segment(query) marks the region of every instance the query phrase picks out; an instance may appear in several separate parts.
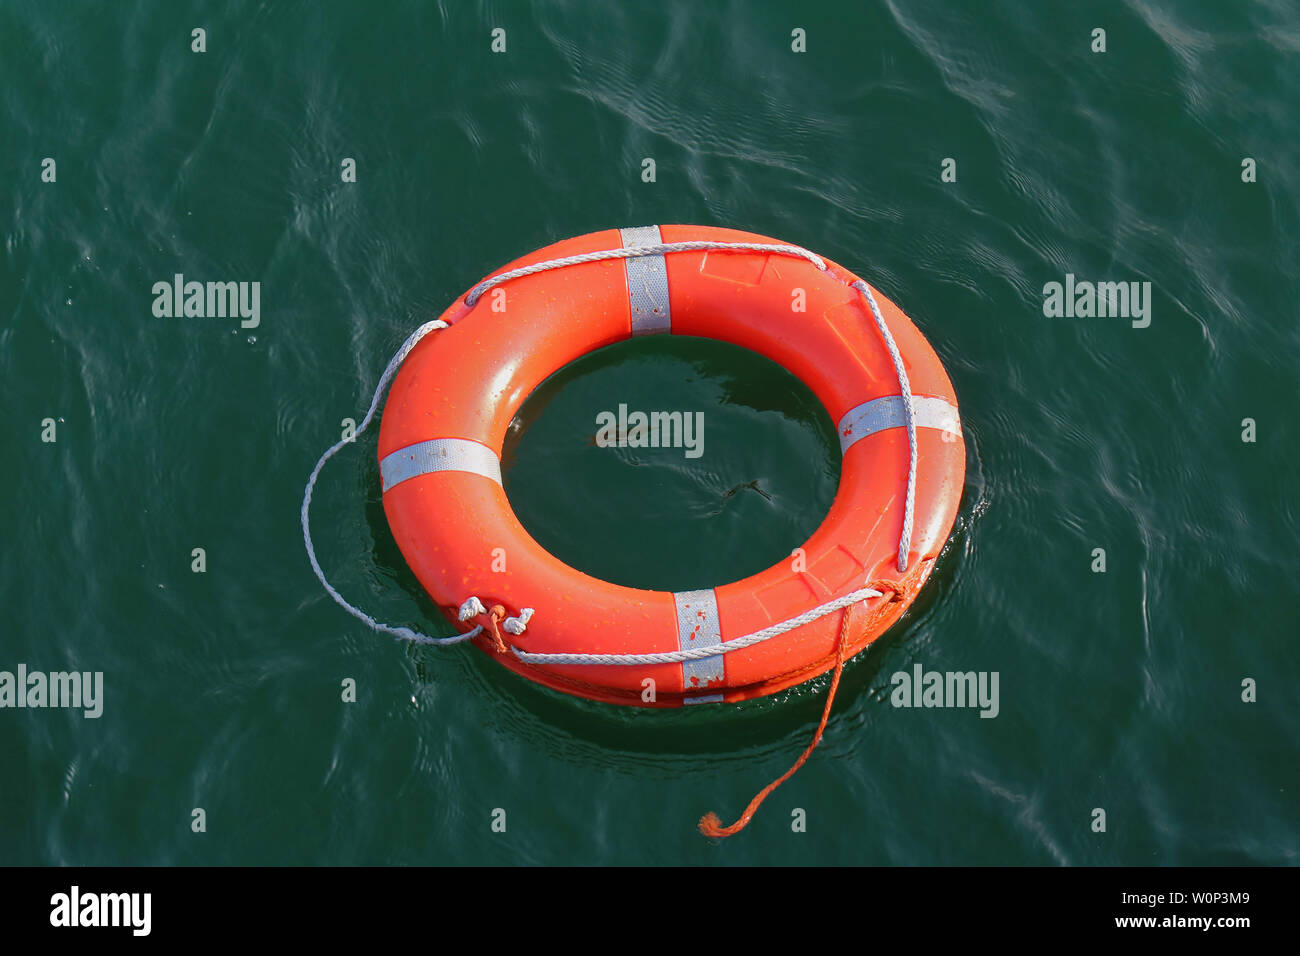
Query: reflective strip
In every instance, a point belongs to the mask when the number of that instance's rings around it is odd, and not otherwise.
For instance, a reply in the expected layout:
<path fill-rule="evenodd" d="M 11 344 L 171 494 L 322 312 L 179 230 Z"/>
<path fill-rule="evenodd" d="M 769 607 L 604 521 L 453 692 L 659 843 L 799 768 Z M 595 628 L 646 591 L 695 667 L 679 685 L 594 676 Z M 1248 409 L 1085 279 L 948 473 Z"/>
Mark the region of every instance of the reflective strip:
<path fill-rule="evenodd" d="M 674 593 L 679 635 L 679 649 L 683 650 L 722 643 L 716 595 L 712 589 Z M 706 687 L 710 681 L 721 681 L 724 677 L 724 660 L 722 654 L 696 660 L 682 662 L 684 691 Z"/>
<path fill-rule="evenodd" d="M 707 695 L 695 697 L 691 697 L 683 698 L 684 705 L 702 704 L 711 703 L 719 703 L 724 701 L 724 695 L 719 694 Z"/>
<path fill-rule="evenodd" d="M 859 440 L 884 429 L 906 426 L 906 413 L 902 395 L 891 395 L 867 402 L 852 409 L 844 415 L 838 426 L 842 452 L 846 452 L 850 446 Z M 913 401 L 915 426 L 933 428 L 959 436 L 962 432 L 957 408 L 941 398 L 914 396 Z"/>
<path fill-rule="evenodd" d="M 633 336 L 671 332 L 671 323 L 668 286 L 665 257 L 660 255 L 624 258 L 626 278 L 630 300 L 631 332 Z M 656 245 L 663 242 L 659 227 L 655 226 L 630 227 L 619 230 L 625 247 Z"/>
<path fill-rule="evenodd" d="M 477 474 L 501 484 L 500 462 L 496 454 L 486 446 L 471 440 L 455 438 L 443 438 L 416 443 L 393 452 L 383 458 L 380 463 L 382 490 L 386 492 L 399 483 L 424 474 L 442 471 L 456 471 Z"/>

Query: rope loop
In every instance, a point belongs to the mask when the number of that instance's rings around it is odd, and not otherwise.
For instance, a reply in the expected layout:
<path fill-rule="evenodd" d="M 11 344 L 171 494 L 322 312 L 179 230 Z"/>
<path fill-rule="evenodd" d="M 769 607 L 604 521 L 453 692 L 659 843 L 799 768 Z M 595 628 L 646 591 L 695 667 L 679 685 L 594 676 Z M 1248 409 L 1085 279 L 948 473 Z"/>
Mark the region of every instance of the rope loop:
<path fill-rule="evenodd" d="M 460 643 L 478 636 L 482 631 L 481 625 L 463 633 L 444 638 L 431 637 L 402 626 L 384 624 L 349 603 L 329 582 L 319 564 L 311 536 L 309 515 L 315 484 L 326 462 L 365 431 L 375 416 L 382 393 L 411 350 L 429 333 L 449 327 L 443 320 L 433 320 L 423 324 L 411 333 L 389 362 L 378 382 L 367 413 L 352 437 L 340 440 L 325 451 L 318 460 L 307 481 L 300 513 L 300 518 L 305 548 L 313 571 L 327 593 L 340 607 L 375 631 L 385 633 L 414 644 L 442 646 Z"/>
<path fill-rule="evenodd" d="M 738 650 L 786 632 L 834 611 L 852 606 L 862 600 L 882 596 L 889 582 L 877 582 L 769 628 L 717 646 L 662 654 L 530 654 L 504 642 L 498 625 L 503 619 L 506 632 L 516 636 L 523 633 L 534 610 L 523 608 L 517 617 L 487 615 L 489 631 L 481 623 L 467 632 L 445 638 L 430 637 L 406 628 L 381 623 L 348 602 L 327 580 L 317 559 L 310 531 L 309 512 L 314 486 L 325 463 L 369 427 L 378 408 L 381 396 L 407 355 L 428 333 L 449 327 L 446 321 L 434 320 L 419 326 L 395 353 L 378 382 L 367 413 L 352 437 L 333 444 L 318 460 L 307 481 L 300 515 L 305 546 L 313 571 L 330 597 L 342 608 L 374 630 L 417 644 L 445 645 L 459 643 L 489 632 L 499 653 L 512 652 L 521 662 L 537 664 L 631 664 L 672 663 Z M 513 279 L 582 263 L 693 251 L 747 251 L 794 256 L 806 260 L 823 272 L 830 268 L 821 257 L 803 247 L 784 244 L 712 241 L 683 241 L 603 250 L 553 259 L 504 272 L 479 282 L 465 295 L 464 303 L 472 308 L 487 290 Z M 906 572 L 913 528 L 917 463 L 916 425 L 913 398 L 899 350 L 869 286 L 861 278 L 848 284 L 863 296 L 882 336 L 896 372 L 905 409 L 909 446 L 909 468 L 903 524 L 899 542 L 897 564 L 900 573 Z M 462 623 L 484 615 L 486 610 L 477 597 L 471 596 L 457 611 Z M 890 602 L 898 600 L 899 589 L 893 588 Z"/>
<path fill-rule="evenodd" d="M 907 583 L 879 580 L 763 630 L 717 645 L 661 654 L 572 654 L 528 653 L 506 642 L 500 630 L 515 636 L 523 635 L 535 610 L 523 607 L 516 617 L 508 617 L 504 605 L 494 604 L 489 610 L 477 596 L 470 595 L 457 610 L 457 618 L 465 624 L 477 617 L 486 621 L 450 638 L 433 638 L 404 627 L 382 624 L 347 601 L 327 580 L 317 559 L 310 532 L 309 512 L 314 486 L 325 463 L 369 427 L 377 411 L 382 394 L 411 350 L 429 333 L 449 326 L 444 320 L 433 320 L 418 327 L 395 353 L 379 379 L 367 413 L 352 437 L 336 442 L 321 455 L 307 480 L 300 514 L 304 543 L 312 568 L 328 595 L 346 611 L 372 629 L 415 644 L 451 645 L 486 634 L 497 654 L 511 653 L 523 663 L 543 665 L 577 664 L 600 665 L 633 665 L 682 662 L 729 653 L 765 641 L 841 609 L 843 613 L 835 647 L 835 663 L 829 692 L 814 738 L 791 768 L 757 794 L 736 822 L 725 827 L 715 813 L 708 813 L 698 822 L 701 833 L 714 838 L 728 837 L 746 827 L 763 801 L 805 763 L 822 738 L 842 674 L 850 624 L 856 605 L 867 600 L 888 597 L 878 608 L 905 600 Z M 830 269 L 822 258 L 802 247 L 782 244 L 710 241 L 690 241 L 611 249 L 553 259 L 507 271 L 479 282 L 465 295 L 464 304 L 472 309 L 486 291 L 514 279 L 583 263 L 694 251 L 751 251 L 800 257 L 824 272 Z M 913 529 L 918 458 L 914 401 L 901 354 L 869 285 L 859 278 L 847 284 L 863 297 L 886 346 L 897 377 L 904 406 L 909 448 L 908 476 L 902 528 L 898 544 L 897 565 L 900 574 L 906 573 Z"/>

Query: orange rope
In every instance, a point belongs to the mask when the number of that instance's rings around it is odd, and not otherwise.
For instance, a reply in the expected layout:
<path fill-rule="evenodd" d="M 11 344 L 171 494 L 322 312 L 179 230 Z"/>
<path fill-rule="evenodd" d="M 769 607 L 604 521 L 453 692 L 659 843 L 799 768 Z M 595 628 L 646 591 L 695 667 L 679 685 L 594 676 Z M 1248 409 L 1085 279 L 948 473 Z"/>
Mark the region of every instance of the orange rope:
<path fill-rule="evenodd" d="M 826 703 L 818 726 L 812 741 L 795 763 L 787 772 L 760 791 L 751 801 L 738 820 L 730 826 L 723 827 L 716 813 L 708 812 L 699 820 L 698 828 L 705 836 L 718 838 L 730 836 L 745 828 L 767 796 L 792 776 L 801 768 L 818 744 L 824 731 L 838 687 L 844 663 L 843 653 L 846 642 L 851 613 L 856 605 L 852 605 L 844 609 L 836 647 L 836 662 Z"/>
<path fill-rule="evenodd" d="M 498 653 L 507 654 L 509 649 L 501 634 L 497 624 L 506 616 L 506 610 L 502 605 L 498 604 L 492 606 L 487 614 L 490 634 L 492 640 Z"/>

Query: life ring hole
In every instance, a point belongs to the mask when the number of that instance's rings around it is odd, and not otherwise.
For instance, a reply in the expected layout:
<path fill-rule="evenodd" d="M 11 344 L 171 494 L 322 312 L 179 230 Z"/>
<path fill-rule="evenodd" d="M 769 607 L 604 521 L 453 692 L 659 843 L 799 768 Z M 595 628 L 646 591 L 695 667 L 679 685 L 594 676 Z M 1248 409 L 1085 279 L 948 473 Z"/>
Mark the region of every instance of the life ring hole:
<path fill-rule="evenodd" d="M 738 345 L 695 337 L 662 335 L 639 337 L 591 352 L 548 377 L 526 400 L 510 424 L 503 450 L 503 480 L 510 503 L 524 528 L 557 558 L 592 576 L 624 586 L 673 591 L 713 587 L 750 576 L 792 556 L 825 519 L 839 486 L 841 454 L 835 427 L 821 402 L 801 380 L 773 361 Z"/>

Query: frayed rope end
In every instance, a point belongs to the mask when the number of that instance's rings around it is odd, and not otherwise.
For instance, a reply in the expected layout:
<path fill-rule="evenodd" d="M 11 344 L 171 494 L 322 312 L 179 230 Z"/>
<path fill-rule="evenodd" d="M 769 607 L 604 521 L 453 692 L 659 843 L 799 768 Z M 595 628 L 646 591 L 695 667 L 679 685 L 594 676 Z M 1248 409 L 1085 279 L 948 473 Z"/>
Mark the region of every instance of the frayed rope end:
<path fill-rule="evenodd" d="M 698 827 L 699 831 L 706 837 L 719 838 L 731 835 L 729 831 L 730 828 L 723 827 L 722 822 L 718 815 L 713 812 L 708 812 L 699 820 Z"/>

